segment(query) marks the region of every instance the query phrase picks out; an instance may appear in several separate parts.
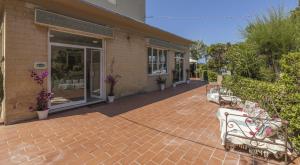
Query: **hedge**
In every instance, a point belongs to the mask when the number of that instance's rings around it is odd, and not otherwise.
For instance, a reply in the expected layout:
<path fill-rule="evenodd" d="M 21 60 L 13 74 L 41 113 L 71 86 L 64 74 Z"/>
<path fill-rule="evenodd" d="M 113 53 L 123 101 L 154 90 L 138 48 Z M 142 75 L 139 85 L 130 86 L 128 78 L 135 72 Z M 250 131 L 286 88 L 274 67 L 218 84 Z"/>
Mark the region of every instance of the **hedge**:
<path fill-rule="evenodd" d="M 226 76 L 222 81 L 223 86 L 231 90 L 235 95 L 239 97 L 243 100 L 248 100 L 256 102 L 262 104 L 265 97 L 266 96 L 270 97 L 273 101 L 276 107 L 276 111 L 279 113 L 280 117 L 288 121 L 289 121 L 289 131 L 290 139 L 295 147 L 299 152 L 300 148 L 300 101 L 299 103 L 300 97 L 300 91 L 290 90 L 295 88 L 293 86 L 289 86 L 285 84 L 280 82 L 272 83 L 239 77 Z M 271 115 L 274 114 L 274 109 L 269 104 L 265 107 Z"/>
<path fill-rule="evenodd" d="M 207 71 L 208 77 L 208 81 L 211 82 L 216 82 L 217 80 L 217 78 L 218 74 L 214 72 L 210 71 Z"/>

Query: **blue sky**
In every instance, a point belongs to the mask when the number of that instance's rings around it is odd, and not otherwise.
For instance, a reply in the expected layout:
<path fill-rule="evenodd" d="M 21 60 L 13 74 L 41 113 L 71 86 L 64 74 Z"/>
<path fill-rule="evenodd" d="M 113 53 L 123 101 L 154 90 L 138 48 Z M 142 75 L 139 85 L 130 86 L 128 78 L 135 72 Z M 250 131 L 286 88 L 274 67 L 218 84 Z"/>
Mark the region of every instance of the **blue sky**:
<path fill-rule="evenodd" d="M 206 44 L 232 42 L 243 41 L 240 31 L 247 25 L 250 20 L 255 18 L 255 16 L 264 14 L 273 7 L 278 8 L 279 6 L 283 6 L 287 12 L 296 7 L 298 0 L 147 0 L 147 17 L 146 22 L 149 24 L 173 33 L 192 40 L 203 40 Z"/>

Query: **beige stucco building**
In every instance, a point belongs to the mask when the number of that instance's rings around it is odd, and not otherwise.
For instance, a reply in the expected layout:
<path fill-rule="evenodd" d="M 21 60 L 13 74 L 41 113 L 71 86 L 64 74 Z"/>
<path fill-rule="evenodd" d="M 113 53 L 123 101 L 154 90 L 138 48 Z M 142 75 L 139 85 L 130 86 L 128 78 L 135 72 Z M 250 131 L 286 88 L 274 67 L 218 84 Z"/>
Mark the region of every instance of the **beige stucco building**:
<path fill-rule="evenodd" d="M 138 93 L 159 90 L 156 80 L 160 73 L 167 78 L 167 87 L 171 86 L 174 78 L 177 83 L 184 83 L 186 79 L 186 70 L 189 66 L 189 56 L 188 49 L 191 41 L 143 23 L 145 6 L 142 10 L 142 16 L 127 15 L 80 0 L 0 0 L 1 26 L 2 71 L 4 78 L 4 98 L 2 104 L 1 118 L 7 124 L 37 117 L 36 113 L 29 111 L 29 107 L 35 104 L 37 95 L 42 87 L 35 83 L 30 76 L 30 71 L 35 70 L 39 73 L 47 70 L 49 74 L 43 88 L 54 93 L 54 97 L 49 104 L 51 113 L 80 106 L 97 103 L 106 100 L 107 94 L 106 75 L 110 74 L 113 58 L 115 62 L 113 67 L 114 73 L 121 76 L 115 90 L 116 97 L 121 97 Z"/>

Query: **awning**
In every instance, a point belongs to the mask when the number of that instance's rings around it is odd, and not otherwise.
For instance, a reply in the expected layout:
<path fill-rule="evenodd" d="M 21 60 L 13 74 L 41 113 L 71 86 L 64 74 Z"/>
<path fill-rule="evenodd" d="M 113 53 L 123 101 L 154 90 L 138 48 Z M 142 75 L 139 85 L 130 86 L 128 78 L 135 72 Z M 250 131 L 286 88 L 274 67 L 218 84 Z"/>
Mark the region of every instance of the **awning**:
<path fill-rule="evenodd" d="M 108 37 L 112 37 L 113 36 L 113 32 L 112 28 L 102 25 L 89 22 L 62 15 L 44 10 L 36 9 L 35 12 L 35 23 L 42 25 L 51 27 L 55 27 L 73 30 L 85 32 L 99 35 Z"/>
<path fill-rule="evenodd" d="M 25 0 L 37 6 L 41 9 L 49 11 L 66 16 L 73 18 L 77 18 L 79 20 L 88 22 L 107 27 L 111 30 L 113 28 L 129 30 L 133 32 L 137 32 L 142 35 L 146 37 L 153 38 L 158 38 L 162 40 L 186 46 L 192 45 L 192 41 L 177 35 L 147 24 L 125 16 L 111 10 L 109 10 L 103 7 L 97 6 L 82 0 L 38 0 L 40 1 L 34 0 Z M 46 25 L 49 26 L 49 24 Z"/>
<path fill-rule="evenodd" d="M 174 43 L 159 39 L 155 38 L 146 38 L 148 39 L 148 43 L 149 45 L 153 45 L 156 46 L 170 49 L 175 50 L 179 50 L 184 51 L 188 49 L 188 47 L 178 44 Z"/>

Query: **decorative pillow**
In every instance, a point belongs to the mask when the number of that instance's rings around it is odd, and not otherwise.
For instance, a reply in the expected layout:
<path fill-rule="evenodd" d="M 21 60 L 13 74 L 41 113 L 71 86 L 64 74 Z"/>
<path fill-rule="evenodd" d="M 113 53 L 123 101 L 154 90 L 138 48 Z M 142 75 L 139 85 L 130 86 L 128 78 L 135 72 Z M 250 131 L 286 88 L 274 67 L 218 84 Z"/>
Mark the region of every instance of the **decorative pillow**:
<path fill-rule="evenodd" d="M 268 138 L 274 136 L 277 132 L 277 130 L 273 130 L 269 125 L 265 125 L 259 129 L 258 127 L 258 131 L 257 135 L 264 138 Z"/>
<path fill-rule="evenodd" d="M 243 111 L 249 115 L 250 117 L 254 117 L 255 113 L 256 103 L 252 102 L 247 100 L 247 102 L 246 100 L 243 108 Z"/>
<path fill-rule="evenodd" d="M 254 112 L 255 110 L 254 114 L 255 116 L 253 117 L 264 119 L 269 119 L 270 118 L 267 112 L 263 109 L 259 107 L 255 108 Z"/>
<path fill-rule="evenodd" d="M 262 127 L 261 125 L 257 127 L 258 135 L 263 137 L 268 138 L 273 136 L 277 134 L 278 130 L 282 125 L 282 124 L 281 120 L 274 120 L 268 121 L 270 120 L 263 120 L 264 124 Z"/>

